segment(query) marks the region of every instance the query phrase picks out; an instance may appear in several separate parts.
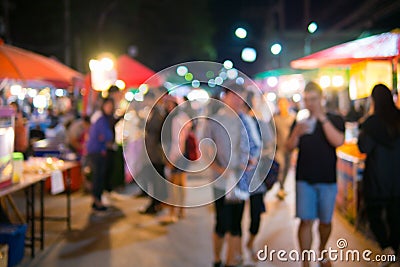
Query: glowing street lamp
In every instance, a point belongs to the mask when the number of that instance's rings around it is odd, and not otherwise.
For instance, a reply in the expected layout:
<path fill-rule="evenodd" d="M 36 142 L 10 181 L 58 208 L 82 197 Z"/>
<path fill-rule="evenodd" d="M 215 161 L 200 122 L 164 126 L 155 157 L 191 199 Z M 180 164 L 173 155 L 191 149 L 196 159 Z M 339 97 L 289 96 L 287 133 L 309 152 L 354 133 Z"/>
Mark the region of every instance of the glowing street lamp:
<path fill-rule="evenodd" d="M 309 33 L 311 34 L 315 33 L 318 28 L 318 26 L 316 22 L 312 22 L 308 25 L 308 29 L 307 27 Z"/>
<path fill-rule="evenodd" d="M 254 62 L 256 60 L 257 54 L 256 50 L 253 48 L 247 47 L 243 49 L 241 55 L 242 60 L 246 62 Z"/>
<path fill-rule="evenodd" d="M 89 63 L 89 67 L 91 71 L 91 75 L 92 87 L 95 90 L 100 91 L 104 91 L 108 90 L 111 85 L 114 85 L 117 79 L 117 75 L 113 59 L 109 57 L 105 56 L 98 60 L 92 58 Z"/>
<path fill-rule="evenodd" d="M 304 48 L 304 55 L 309 55 L 311 52 L 311 35 L 315 33 L 317 31 L 318 27 L 318 26 L 316 22 L 310 22 L 307 28 L 309 35 L 308 33 L 305 39 Z"/>
<path fill-rule="evenodd" d="M 282 50 L 282 46 L 278 43 L 276 43 L 272 45 L 271 48 L 271 53 L 275 55 L 281 54 L 280 53 Z"/>
<path fill-rule="evenodd" d="M 238 38 L 243 39 L 247 37 L 247 31 L 243 28 L 240 27 L 235 30 L 235 34 Z"/>
<path fill-rule="evenodd" d="M 271 46 L 270 50 L 273 55 L 277 56 L 276 61 L 277 59 L 277 63 L 279 69 L 281 65 L 281 59 L 280 55 L 282 50 L 282 48 L 281 44 L 277 43 L 275 43 Z"/>

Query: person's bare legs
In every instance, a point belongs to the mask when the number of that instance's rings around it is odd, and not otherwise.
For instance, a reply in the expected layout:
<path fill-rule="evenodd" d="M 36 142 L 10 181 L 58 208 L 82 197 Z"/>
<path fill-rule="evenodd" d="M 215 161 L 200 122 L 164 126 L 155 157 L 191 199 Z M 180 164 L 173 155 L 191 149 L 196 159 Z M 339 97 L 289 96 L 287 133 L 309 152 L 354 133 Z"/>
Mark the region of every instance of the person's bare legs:
<path fill-rule="evenodd" d="M 177 220 L 176 213 L 176 209 L 177 209 L 176 205 L 178 205 L 179 189 L 175 187 L 172 187 L 171 192 L 171 204 L 165 204 L 169 211 L 168 215 L 163 217 L 160 221 L 162 224 L 166 224 L 175 223 Z M 171 183 L 176 184 L 176 181 L 180 179 L 178 178 L 179 174 L 177 173 L 171 173 L 169 179 Z"/>
<path fill-rule="evenodd" d="M 221 252 L 223 247 L 224 237 L 221 237 L 216 233 L 214 231 L 213 236 L 213 242 L 214 258 L 214 262 L 217 263 L 221 262 Z"/>
<path fill-rule="evenodd" d="M 254 242 L 255 238 L 255 235 L 251 234 L 250 233 L 248 241 L 246 245 L 248 249 L 252 249 L 253 247 Z"/>
<path fill-rule="evenodd" d="M 178 182 L 176 183 L 182 187 L 179 188 L 178 195 L 178 202 L 180 206 L 179 209 L 178 217 L 180 218 L 184 218 L 185 216 L 185 211 L 183 207 L 184 204 L 185 206 L 186 192 L 186 173 L 182 173 L 184 172 L 180 173 L 179 172 L 179 176 L 176 182 Z"/>
<path fill-rule="evenodd" d="M 239 254 L 240 256 L 241 244 L 241 237 L 239 236 L 234 236 L 228 235 L 228 244 L 227 253 L 226 266 L 235 266 L 239 264 L 238 259 Z"/>
<path fill-rule="evenodd" d="M 325 249 L 326 245 L 330 235 L 332 227 L 331 223 L 321 223 L 320 221 L 319 225 L 319 229 L 320 241 L 319 253 Z M 331 266 L 329 262 L 329 261 L 324 262 L 323 264 L 322 262 L 322 266 Z"/>
<path fill-rule="evenodd" d="M 324 250 L 328 240 L 331 233 L 331 227 L 332 229 L 331 223 L 325 224 L 327 223 L 319 223 L 319 227 L 320 241 L 320 251 Z"/>
<path fill-rule="evenodd" d="M 176 214 L 176 210 L 179 209 L 178 217 L 183 218 L 185 214 L 184 213 L 184 208 L 182 207 L 185 203 L 185 194 L 186 178 L 186 174 L 182 172 L 177 172 L 179 173 L 175 173 L 171 174 L 170 182 L 176 185 L 181 187 L 173 187 L 172 192 L 172 196 L 174 204 L 175 205 L 170 205 L 169 214 L 170 219 L 172 222 L 177 220 Z"/>
<path fill-rule="evenodd" d="M 312 238 L 312 232 L 313 220 L 301 220 L 298 231 L 299 246 L 300 246 L 301 251 L 307 250 L 311 250 Z M 309 267 L 309 261 L 304 261 L 303 263 L 303 267 Z"/>
<path fill-rule="evenodd" d="M 174 205 L 170 205 L 169 212 L 169 218 L 172 222 L 176 216 L 175 213 L 175 209 L 176 209 L 175 205 L 177 205 L 178 193 L 178 188 L 173 187 L 172 190 L 172 200 Z M 171 173 L 170 178 L 171 183 L 176 184 L 174 185 L 178 184 L 176 183 L 178 179 L 178 173 Z"/>
<path fill-rule="evenodd" d="M 252 259 L 253 261 L 257 261 L 258 260 L 257 257 L 256 253 L 253 252 L 255 252 L 253 247 L 255 238 L 256 236 L 252 234 L 250 234 L 249 237 L 248 242 L 247 240 L 246 246 L 248 250 L 251 254 Z"/>
<path fill-rule="evenodd" d="M 284 187 L 285 181 L 287 177 L 290 166 L 290 158 L 291 154 L 286 152 L 283 152 L 283 155 L 280 156 L 280 169 L 281 171 L 279 173 L 278 180 L 280 185 L 280 189 L 276 195 L 279 200 L 284 200 L 287 194 Z"/>

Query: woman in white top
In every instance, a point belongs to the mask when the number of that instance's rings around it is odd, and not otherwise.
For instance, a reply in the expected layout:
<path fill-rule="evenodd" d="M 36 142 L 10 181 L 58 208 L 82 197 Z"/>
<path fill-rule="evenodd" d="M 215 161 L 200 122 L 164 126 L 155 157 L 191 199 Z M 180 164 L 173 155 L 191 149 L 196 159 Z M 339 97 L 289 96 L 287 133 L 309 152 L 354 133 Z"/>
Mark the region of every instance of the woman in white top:
<path fill-rule="evenodd" d="M 177 99 L 169 95 L 165 99 L 165 107 L 169 115 L 168 115 L 164 124 L 162 136 L 162 142 L 167 151 L 167 162 L 166 166 L 167 170 L 167 174 L 169 181 L 175 185 L 172 190 L 170 200 L 171 205 L 169 207 L 170 212 L 168 217 L 162 220 L 163 223 L 171 223 L 175 222 L 180 218 L 184 217 L 185 194 L 186 178 L 187 176 L 185 171 L 188 162 L 184 155 L 186 140 L 192 127 L 192 123 L 189 117 L 186 113 L 179 109 Z M 177 216 L 176 213 L 177 209 L 179 210 Z"/>

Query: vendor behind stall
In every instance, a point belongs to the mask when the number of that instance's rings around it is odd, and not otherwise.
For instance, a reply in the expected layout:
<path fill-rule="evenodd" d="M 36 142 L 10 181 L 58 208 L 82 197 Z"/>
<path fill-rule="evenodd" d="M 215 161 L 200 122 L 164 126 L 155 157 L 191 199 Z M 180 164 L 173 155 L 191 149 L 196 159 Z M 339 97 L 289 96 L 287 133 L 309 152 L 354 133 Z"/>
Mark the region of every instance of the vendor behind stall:
<path fill-rule="evenodd" d="M 28 138 L 27 130 L 25 126 L 25 119 L 21 110 L 17 102 L 10 102 L 10 107 L 14 109 L 15 113 L 15 127 L 14 150 L 15 152 L 19 152 L 26 153 L 27 150 L 29 145 Z"/>
<path fill-rule="evenodd" d="M 89 130 L 90 124 L 90 117 L 88 116 L 84 116 L 83 118 L 79 118 L 73 121 L 70 125 L 67 130 L 67 142 L 71 151 L 72 151 L 77 154 L 77 156 L 81 157 L 83 153 L 84 144 L 85 140 L 85 135 L 87 135 Z"/>

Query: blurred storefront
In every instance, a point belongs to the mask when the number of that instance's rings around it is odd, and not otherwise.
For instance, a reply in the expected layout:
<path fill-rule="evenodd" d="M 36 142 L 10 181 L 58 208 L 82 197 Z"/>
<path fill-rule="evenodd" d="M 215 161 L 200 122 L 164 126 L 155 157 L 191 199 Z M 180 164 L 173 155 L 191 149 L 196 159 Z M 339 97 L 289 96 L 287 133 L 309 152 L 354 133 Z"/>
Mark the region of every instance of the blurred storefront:
<path fill-rule="evenodd" d="M 357 105 L 362 108 L 364 115 L 368 112 L 370 103 L 368 99 L 375 84 L 382 83 L 386 85 L 393 90 L 394 99 L 398 96 L 399 80 L 399 64 L 398 60 L 400 51 L 400 33 L 398 29 L 394 31 L 364 38 L 338 45 L 315 53 L 291 62 L 291 67 L 298 69 L 318 69 L 321 74 L 319 78 L 320 85 L 324 88 L 325 84 L 343 83 L 340 87 L 340 91 L 342 95 L 342 104 L 345 94 L 352 105 Z M 357 145 L 358 127 L 357 121 L 350 123 L 346 123 L 345 144 L 337 149 L 338 161 L 338 185 L 337 208 L 351 223 L 357 223 L 360 219 L 360 209 L 362 206 L 361 194 L 359 184 L 362 178 L 365 155 L 359 152 Z M 339 103 L 339 110 L 345 109 L 345 105 L 341 107 Z M 329 75 L 322 74 L 325 71 L 331 72 Z M 343 74 L 334 73 L 339 71 Z"/>

